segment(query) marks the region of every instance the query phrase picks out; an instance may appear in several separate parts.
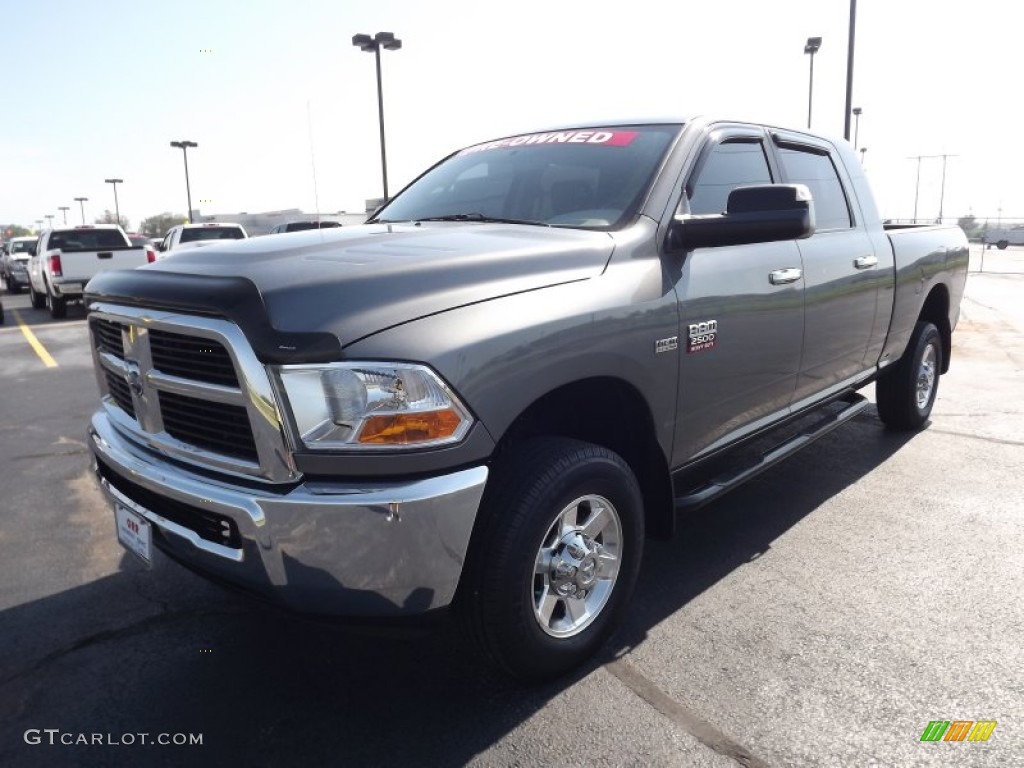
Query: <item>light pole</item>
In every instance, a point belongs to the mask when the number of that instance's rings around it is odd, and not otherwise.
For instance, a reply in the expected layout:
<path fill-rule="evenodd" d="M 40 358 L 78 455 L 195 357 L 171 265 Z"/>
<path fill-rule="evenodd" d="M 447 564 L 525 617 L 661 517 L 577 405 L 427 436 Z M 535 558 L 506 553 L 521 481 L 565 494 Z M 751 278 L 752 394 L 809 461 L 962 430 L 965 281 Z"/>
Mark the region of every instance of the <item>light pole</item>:
<path fill-rule="evenodd" d="M 389 196 L 388 188 L 383 104 L 381 72 L 380 49 L 393 50 L 399 50 L 402 46 L 402 41 L 396 38 L 392 32 L 378 32 L 372 38 L 365 34 L 353 35 L 352 44 L 364 52 L 370 52 L 375 53 L 377 82 L 379 121 L 383 191 L 385 202 Z"/>
<path fill-rule="evenodd" d="M 808 111 L 807 128 L 811 128 L 813 96 L 813 68 L 814 56 L 820 48 L 822 41 L 822 37 L 809 37 L 805 45 L 804 53 L 810 55 L 809 84 Z"/>
<path fill-rule="evenodd" d="M 67 223 L 67 211 L 71 209 L 66 206 L 59 206 L 58 208 L 63 214 L 63 222 L 65 226 Z"/>
<path fill-rule="evenodd" d="M 53 221 L 54 215 L 50 214 L 45 215 L 45 217 L 48 221 L 48 228 L 51 229 L 53 228 Z"/>
<path fill-rule="evenodd" d="M 859 123 L 860 117 L 862 113 L 862 108 L 858 107 L 854 107 L 852 112 L 856 119 L 855 121 L 854 138 L 854 148 L 857 149 L 859 141 Z"/>
<path fill-rule="evenodd" d="M 87 197 L 77 197 L 73 199 L 80 203 L 81 214 L 82 218 L 82 223 L 84 226 L 85 222 L 84 207 L 84 202 L 89 200 Z"/>
<path fill-rule="evenodd" d="M 865 156 L 867 149 L 866 147 L 861 147 L 863 148 L 860 148 L 861 159 L 862 169 L 863 169 L 865 162 Z"/>
<path fill-rule="evenodd" d="M 852 100 L 854 61 L 856 18 L 856 0 L 850 0 L 850 6 L 848 40 L 848 49 L 845 106 L 844 137 L 848 142 L 850 138 L 850 120 Z"/>
<path fill-rule="evenodd" d="M 187 157 L 187 148 L 194 148 L 199 145 L 195 142 L 184 140 L 180 141 L 174 141 L 170 142 L 170 146 L 183 149 L 184 162 L 188 209 L 189 222 L 193 224 L 193 219 L 188 172 Z"/>
<path fill-rule="evenodd" d="M 115 201 L 115 209 L 116 223 L 120 226 L 119 206 L 116 188 L 118 183 L 123 183 L 122 179 L 117 178 L 113 179 L 105 179 L 105 183 L 109 183 L 113 185 Z"/>

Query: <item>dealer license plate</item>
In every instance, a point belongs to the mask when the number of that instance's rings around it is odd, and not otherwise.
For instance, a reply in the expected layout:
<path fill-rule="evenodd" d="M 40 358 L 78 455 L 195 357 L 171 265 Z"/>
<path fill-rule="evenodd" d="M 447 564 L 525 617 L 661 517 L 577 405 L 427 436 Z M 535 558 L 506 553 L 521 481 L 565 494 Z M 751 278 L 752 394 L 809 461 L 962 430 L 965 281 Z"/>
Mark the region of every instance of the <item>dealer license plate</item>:
<path fill-rule="evenodd" d="M 151 527 L 149 522 L 121 504 L 115 503 L 115 515 L 118 540 L 124 547 L 137 556 L 148 565 L 152 565 L 151 546 Z"/>

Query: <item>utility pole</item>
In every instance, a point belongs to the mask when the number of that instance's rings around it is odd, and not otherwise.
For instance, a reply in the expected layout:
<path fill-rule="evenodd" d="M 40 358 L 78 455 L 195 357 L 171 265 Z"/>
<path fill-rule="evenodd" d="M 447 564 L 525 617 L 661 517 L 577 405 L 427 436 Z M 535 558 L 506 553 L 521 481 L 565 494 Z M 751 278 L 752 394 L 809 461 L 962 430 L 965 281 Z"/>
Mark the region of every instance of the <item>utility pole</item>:
<path fill-rule="evenodd" d="M 921 159 L 929 159 L 942 158 L 943 162 L 942 179 L 940 191 L 940 197 L 939 214 L 938 218 L 940 222 L 943 216 L 944 196 L 944 192 L 946 176 L 946 166 L 947 158 L 958 157 L 958 155 L 945 153 L 946 154 L 925 155 L 911 156 L 907 159 L 912 159 L 917 160 L 917 175 L 915 193 L 914 220 L 916 224 L 917 218 L 919 194 Z"/>

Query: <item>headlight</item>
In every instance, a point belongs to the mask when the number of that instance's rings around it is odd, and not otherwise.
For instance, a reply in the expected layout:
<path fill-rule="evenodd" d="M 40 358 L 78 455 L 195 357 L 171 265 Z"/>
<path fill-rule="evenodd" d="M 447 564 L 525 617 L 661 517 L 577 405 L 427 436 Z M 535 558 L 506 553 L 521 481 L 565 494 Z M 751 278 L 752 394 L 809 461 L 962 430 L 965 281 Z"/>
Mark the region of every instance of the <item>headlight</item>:
<path fill-rule="evenodd" d="M 275 368 L 299 441 L 308 449 L 359 449 L 363 450 L 430 447 L 456 443 L 464 437 L 473 422 L 468 410 L 434 372 L 422 365 L 393 363 L 345 362 L 322 365 L 286 365 Z"/>

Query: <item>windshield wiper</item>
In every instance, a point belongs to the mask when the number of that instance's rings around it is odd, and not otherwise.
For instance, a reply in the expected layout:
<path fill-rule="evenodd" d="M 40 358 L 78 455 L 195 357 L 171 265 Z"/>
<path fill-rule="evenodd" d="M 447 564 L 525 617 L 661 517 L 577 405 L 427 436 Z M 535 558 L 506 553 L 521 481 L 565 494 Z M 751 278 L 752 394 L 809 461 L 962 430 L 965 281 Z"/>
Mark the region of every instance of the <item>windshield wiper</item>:
<path fill-rule="evenodd" d="M 461 222 L 466 221 L 488 223 L 501 223 L 531 225 L 549 227 L 552 225 L 538 221 L 487 216 L 478 212 L 473 212 L 469 213 L 461 213 L 421 218 L 416 221 L 452 221 Z"/>

